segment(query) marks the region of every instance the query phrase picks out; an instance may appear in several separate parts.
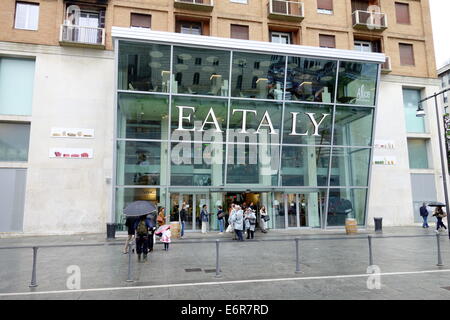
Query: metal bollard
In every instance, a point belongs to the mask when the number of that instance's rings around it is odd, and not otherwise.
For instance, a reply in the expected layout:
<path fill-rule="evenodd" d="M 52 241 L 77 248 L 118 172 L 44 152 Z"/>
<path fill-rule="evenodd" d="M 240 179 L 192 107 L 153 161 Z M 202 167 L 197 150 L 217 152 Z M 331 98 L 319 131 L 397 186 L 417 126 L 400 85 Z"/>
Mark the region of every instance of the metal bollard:
<path fill-rule="evenodd" d="M 373 261 L 372 244 L 372 236 L 370 235 L 368 235 L 369 251 L 369 266 L 372 266 L 373 265 Z"/>
<path fill-rule="evenodd" d="M 299 240 L 300 240 L 299 238 L 295 238 L 296 246 L 296 269 L 295 273 L 302 273 L 302 271 L 300 269 L 300 265 L 299 248 Z"/>
<path fill-rule="evenodd" d="M 126 282 L 134 282 L 134 280 L 132 278 L 132 265 L 131 267 L 132 261 L 132 254 L 131 256 L 132 251 L 132 247 L 131 240 L 128 245 L 128 279 L 127 278 Z"/>
<path fill-rule="evenodd" d="M 220 268 L 219 255 L 219 243 L 220 243 L 219 239 L 216 239 L 216 273 L 215 277 L 218 278 L 222 277 L 221 276 L 220 272 L 221 272 Z"/>
<path fill-rule="evenodd" d="M 31 288 L 37 287 L 38 286 L 36 278 L 36 271 L 37 259 L 37 255 L 38 247 L 33 247 L 33 264 L 32 277 L 31 282 L 29 286 Z"/>
<path fill-rule="evenodd" d="M 441 256 L 440 239 L 440 234 L 438 233 L 436 233 L 437 244 L 438 260 L 437 266 L 443 266 L 442 258 Z"/>

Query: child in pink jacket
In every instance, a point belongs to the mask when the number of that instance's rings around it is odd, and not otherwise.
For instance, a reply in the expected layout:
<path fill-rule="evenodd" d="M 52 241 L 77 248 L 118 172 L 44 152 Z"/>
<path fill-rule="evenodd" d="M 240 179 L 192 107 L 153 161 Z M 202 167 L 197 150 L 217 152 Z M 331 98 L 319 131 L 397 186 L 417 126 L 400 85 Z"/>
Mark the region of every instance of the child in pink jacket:
<path fill-rule="evenodd" d="M 171 235 L 170 226 L 169 228 L 165 230 L 162 234 L 161 241 L 162 242 L 164 243 L 164 250 L 167 251 L 169 250 L 169 245 L 171 241 Z"/>

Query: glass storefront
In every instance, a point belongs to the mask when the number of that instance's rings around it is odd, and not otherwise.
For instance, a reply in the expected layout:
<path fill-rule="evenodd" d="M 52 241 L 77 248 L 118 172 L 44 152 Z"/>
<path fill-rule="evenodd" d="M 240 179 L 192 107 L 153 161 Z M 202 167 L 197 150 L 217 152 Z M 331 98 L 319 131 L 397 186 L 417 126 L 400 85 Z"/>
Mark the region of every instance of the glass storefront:
<path fill-rule="evenodd" d="M 346 218 L 356 218 L 359 225 L 365 225 L 378 73 L 379 64 L 333 59 L 319 59 L 275 53 L 267 54 L 234 50 L 222 50 L 119 40 L 118 64 L 115 201 L 116 222 L 122 224 L 124 220 L 122 212 L 127 203 L 137 200 L 149 200 L 166 209 L 167 222 L 179 220 L 179 208 L 184 202 L 187 206 L 186 230 L 200 231 L 200 211 L 205 204 L 211 214 L 210 230 L 218 230 L 217 212 L 219 205 L 227 212 L 232 203 L 251 206 L 258 211 L 265 205 L 270 217 L 268 228 L 319 228 L 343 226 Z"/>

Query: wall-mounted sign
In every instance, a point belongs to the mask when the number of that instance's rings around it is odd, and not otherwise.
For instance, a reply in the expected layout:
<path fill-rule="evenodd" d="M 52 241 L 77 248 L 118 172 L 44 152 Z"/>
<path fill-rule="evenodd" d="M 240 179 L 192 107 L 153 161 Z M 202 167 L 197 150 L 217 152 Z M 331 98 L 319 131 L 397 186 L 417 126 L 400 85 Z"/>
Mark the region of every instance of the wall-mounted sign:
<path fill-rule="evenodd" d="M 395 145 L 394 141 L 390 140 L 375 140 L 375 148 L 380 149 L 395 149 Z"/>
<path fill-rule="evenodd" d="M 94 138 L 94 129 L 69 128 L 52 128 L 51 131 L 51 136 L 53 137 L 74 138 L 85 139 Z"/>
<path fill-rule="evenodd" d="M 388 156 L 374 156 L 373 160 L 373 164 L 376 165 L 386 165 L 391 166 L 396 165 L 396 157 Z"/>
<path fill-rule="evenodd" d="M 51 148 L 49 151 L 49 157 L 52 158 L 61 158 L 80 159 L 92 159 L 93 157 L 93 149 L 79 148 Z"/>

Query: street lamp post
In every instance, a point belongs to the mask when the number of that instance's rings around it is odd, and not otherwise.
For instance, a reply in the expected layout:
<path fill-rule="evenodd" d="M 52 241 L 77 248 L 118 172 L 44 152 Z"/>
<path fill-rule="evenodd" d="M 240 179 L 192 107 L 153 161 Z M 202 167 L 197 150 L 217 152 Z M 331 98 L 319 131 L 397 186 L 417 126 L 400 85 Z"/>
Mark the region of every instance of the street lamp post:
<path fill-rule="evenodd" d="M 446 92 L 450 91 L 450 87 L 446 89 L 441 91 L 423 99 L 419 101 L 418 109 L 416 115 L 418 117 L 424 117 L 426 114 L 422 107 L 422 103 L 430 99 L 434 98 L 435 104 L 436 115 L 438 131 L 439 142 L 440 156 L 442 172 L 444 192 L 445 201 L 448 225 L 450 226 L 450 218 L 449 216 L 450 212 L 449 208 L 450 206 L 448 197 L 447 178 L 446 180 L 447 173 L 445 163 L 444 152 L 442 142 L 441 123 L 439 115 L 440 114 L 439 109 L 437 97 Z M 449 240 L 450 238 L 450 231 L 449 233 Z"/>

